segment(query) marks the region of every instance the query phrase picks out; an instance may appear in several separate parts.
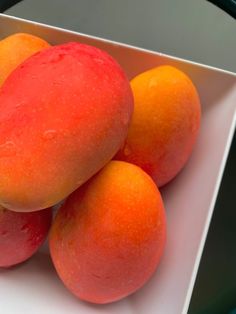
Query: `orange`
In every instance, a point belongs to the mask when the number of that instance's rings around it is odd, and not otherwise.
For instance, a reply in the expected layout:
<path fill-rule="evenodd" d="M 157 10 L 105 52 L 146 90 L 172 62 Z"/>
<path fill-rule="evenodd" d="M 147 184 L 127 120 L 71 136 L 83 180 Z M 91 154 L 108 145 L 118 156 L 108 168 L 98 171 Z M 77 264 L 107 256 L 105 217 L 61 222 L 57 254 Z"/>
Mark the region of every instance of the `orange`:
<path fill-rule="evenodd" d="M 1 86 L 10 73 L 20 64 L 26 59 L 35 53 L 45 48 L 49 47 L 49 44 L 44 40 L 38 37 L 29 34 L 23 33 L 18 33 L 11 35 L 0 41 L 0 86 Z"/>
<path fill-rule="evenodd" d="M 131 82 L 135 105 L 134 112 L 126 141 L 124 145 L 114 158 L 136 164 L 146 171 L 154 180 L 158 186 L 162 186 L 175 177 L 183 167 L 189 158 L 196 140 L 200 125 L 201 110 L 199 97 L 196 89 L 190 78 L 180 70 L 171 66 L 161 66 L 142 73 L 135 77 Z"/>
<path fill-rule="evenodd" d="M 59 210 L 50 233 L 50 250 L 53 262 L 60 277 L 68 289 L 79 298 L 94 303 L 109 303 L 120 299 L 132 293 L 144 285 L 154 272 L 159 264 L 164 249 L 166 237 L 166 224 L 164 207 L 161 196 L 154 182 L 143 170 L 136 166 L 125 162 L 111 161 L 103 169 L 69 197 Z"/>

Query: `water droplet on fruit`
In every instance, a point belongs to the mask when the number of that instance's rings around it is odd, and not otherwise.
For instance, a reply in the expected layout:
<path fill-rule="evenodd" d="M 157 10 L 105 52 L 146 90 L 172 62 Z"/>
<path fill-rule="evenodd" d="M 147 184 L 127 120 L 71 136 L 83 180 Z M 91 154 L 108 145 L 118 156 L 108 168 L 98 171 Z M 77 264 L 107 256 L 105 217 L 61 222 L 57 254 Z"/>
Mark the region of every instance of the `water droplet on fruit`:
<path fill-rule="evenodd" d="M 14 155 L 16 152 L 16 147 L 14 142 L 10 141 L 6 141 L 6 142 L 0 145 L 0 157 L 6 157 Z"/>
<path fill-rule="evenodd" d="M 52 54 L 48 60 L 50 64 L 60 62 L 65 56 L 66 58 L 66 55 L 63 51 L 62 53 L 54 54 Z"/>
<path fill-rule="evenodd" d="M 47 140 L 49 140 L 55 138 L 55 137 L 57 133 L 55 130 L 48 130 L 43 133 L 43 138 Z"/>
<path fill-rule="evenodd" d="M 15 108 L 17 108 L 21 107 L 24 103 L 25 102 L 19 102 L 15 104 Z"/>
<path fill-rule="evenodd" d="M 124 148 L 124 155 L 127 156 L 131 154 L 131 150 L 129 146 L 126 144 Z"/>
<path fill-rule="evenodd" d="M 100 64 L 104 64 L 104 63 L 103 59 L 98 58 L 94 58 L 94 61 Z"/>

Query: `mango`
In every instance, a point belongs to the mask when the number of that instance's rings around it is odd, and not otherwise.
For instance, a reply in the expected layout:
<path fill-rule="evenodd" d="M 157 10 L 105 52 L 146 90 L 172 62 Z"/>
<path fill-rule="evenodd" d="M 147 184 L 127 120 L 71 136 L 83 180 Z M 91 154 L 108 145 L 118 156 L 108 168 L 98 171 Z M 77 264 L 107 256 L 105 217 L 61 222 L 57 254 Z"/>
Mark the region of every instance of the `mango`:
<path fill-rule="evenodd" d="M 44 40 L 36 36 L 30 34 L 24 33 L 16 33 L 5 38 L 0 41 L 0 87 L 9 75 L 15 68 L 29 57 L 37 52 L 49 47 L 50 45 Z"/>
<path fill-rule="evenodd" d="M 153 180 L 140 167 L 121 161 L 111 161 L 103 169 L 69 197 L 59 210 L 53 223 L 49 236 L 50 253 L 55 267 L 59 276 L 67 288 L 78 298 L 94 303 L 109 303 L 125 297 L 142 287 L 156 270 L 164 250 L 166 239 L 166 222 L 164 206 L 161 196 Z"/>
<path fill-rule="evenodd" d="M 200 126 L 201 112 L 201 106 L 199 97 L 196 89 L 190 78 L 184 73 L 175 67 L 169 66 L 160 66 L 140 74 L 131 80 L 131 85 L 134 97 L 134 112 L 126 141 L 114 159 L 130 162 L 139 166 L 151 176 L 159 187 L 165 185 L 175 177 L 181 170 L 189 159 L 196 141 Z"/>
<path fill-rule="evenodd" d="M 61 201 L 80 186 L 106 164 L 116 153 L 125 139 L 133 110 L 133 97 L 129 82 L 124 72 L 115 60 L 105 52 L 94 47 L 78 43 L 69 43 L 48 48 L 29 58 L 12 72 L 0 90 L 0 204 L 5 207 L 17 211 L 32 211 L 49 207 Z"/>
<path fill-rule="evenodd" d="M 46 238 L 51 225 L 52 217 L 52 212 L 51 208 L 45 209 L 44 210 L 30 213 L 19 213 L 8 210 L 0 206 L 0 267 L 9 267 L 23 262 L 32 257 L 42 244 Z"/>

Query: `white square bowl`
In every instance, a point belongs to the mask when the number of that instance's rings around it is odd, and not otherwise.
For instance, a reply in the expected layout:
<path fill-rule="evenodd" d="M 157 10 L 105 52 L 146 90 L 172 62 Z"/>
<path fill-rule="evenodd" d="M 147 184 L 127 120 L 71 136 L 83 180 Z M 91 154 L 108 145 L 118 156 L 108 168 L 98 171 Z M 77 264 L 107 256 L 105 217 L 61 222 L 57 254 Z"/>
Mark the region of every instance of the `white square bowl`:
<path fill-rule="evenodd" d="M 184 169 L 177 178 L 162 190 L 167 213 L 168 235 L 166 250 L 160 266 L 154 276 L 140 291 L 121 301 L 108 305 L 92 305 L 78 300 L 67 291 L 57 277 L 50 260 L 46 245 L 29 261 L 9 270 L 0 270 L 0 314 L 75 314 L 79 313 L 88 314 L 106 313 L 113 314 L 179 314 L 187 312 L 192 291 L 213 210 L 232 139 L 236 120 L 236 74 L 154 52 L 49 26 L 4 15 L 0 15 L 0 39 L 8 35 L 18 32 L 26 32 L 40 36 L 53 44 L 57 44 L 70 41 L 77 41 L 93 45 L 103 49 L 115 57 L 123 67 L 130 78 L 143 71 L 162 64 L 174 65 L 189 75 L 195 84 L 200 95 L 202 106 L 202 121 L 200 135 L 191 158 Z"/>

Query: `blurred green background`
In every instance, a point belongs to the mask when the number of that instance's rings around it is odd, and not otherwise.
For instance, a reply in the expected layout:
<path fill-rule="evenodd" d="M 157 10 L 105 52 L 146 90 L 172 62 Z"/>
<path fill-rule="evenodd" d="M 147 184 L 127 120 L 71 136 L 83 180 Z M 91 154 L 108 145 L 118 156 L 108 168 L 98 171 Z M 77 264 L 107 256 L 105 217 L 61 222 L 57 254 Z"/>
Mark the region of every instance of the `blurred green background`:
<path fill-rule="evenodd" d="M 6 12 L 9 14 L 66 28 L 150 49 L 236 72 L 236 21 L 221 10 L 204 0 L 121 0 L 117 1 L 113 0 L 51 0 L 25 0 Z M 236 205 L 236 137 L 234 139 L 210 228 L 195 285 L 189 310 L 189 314 L 236 314 L 233 310 L 236 306 Z M 165 314 L 176 314 L 174 313 L 161 313 Z"/>

